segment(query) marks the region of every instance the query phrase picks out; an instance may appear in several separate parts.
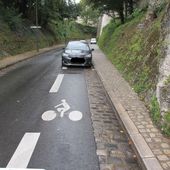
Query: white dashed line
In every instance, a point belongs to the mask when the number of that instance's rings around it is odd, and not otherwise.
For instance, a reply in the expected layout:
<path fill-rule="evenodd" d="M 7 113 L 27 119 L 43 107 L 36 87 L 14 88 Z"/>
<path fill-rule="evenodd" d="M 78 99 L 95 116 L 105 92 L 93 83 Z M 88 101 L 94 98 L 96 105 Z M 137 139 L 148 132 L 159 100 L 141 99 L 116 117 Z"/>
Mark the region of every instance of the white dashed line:
<path fill-rule="evenodd" d="M 61 84 L 64 77 L 64 74 L 59 74 L 53 85 L 50 90 L 49 93 L 57 93 Z"/>
<path fill-rule="evenodd" d="M 69 68 L 65 67 L 62 67 L 63 70 L 67 70 Z"/>
<path fill-rule="evenodd" d="M 39 138 L 40 134 L 41 133 L 25 133 L 25 134 L 22 139 L 16 150 L 8 164 L 6 169 L 15 168 L 25 168 L 27 167 L 32 155 Z"/>

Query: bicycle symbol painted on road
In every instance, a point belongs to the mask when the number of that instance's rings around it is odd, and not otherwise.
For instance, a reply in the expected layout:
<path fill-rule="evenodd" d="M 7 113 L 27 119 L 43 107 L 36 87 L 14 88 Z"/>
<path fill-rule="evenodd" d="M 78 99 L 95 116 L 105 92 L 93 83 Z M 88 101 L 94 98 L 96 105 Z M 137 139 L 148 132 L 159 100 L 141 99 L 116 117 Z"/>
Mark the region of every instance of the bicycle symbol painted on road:
<path fill-rule="evenodd" d="M 60 104 L 59 104 L 53 107 L 56 108 L 57 112 L 53 110 L 49 110 L 43 113 L 41 117 L 44 121 L 51 121 L 53 120 L 59 115 L 60 118 L 63 118 L 65 114 L 66 115 L 68 116 L 70 120 L 75 121 L 80 121 L 82 119 L 83 115 L 80 111 L 75 111 L 77 110 L 69 112 L 68 111 L 70 110 L 70 106 L 66 101 L 65 99 L 62 99 Z"/>

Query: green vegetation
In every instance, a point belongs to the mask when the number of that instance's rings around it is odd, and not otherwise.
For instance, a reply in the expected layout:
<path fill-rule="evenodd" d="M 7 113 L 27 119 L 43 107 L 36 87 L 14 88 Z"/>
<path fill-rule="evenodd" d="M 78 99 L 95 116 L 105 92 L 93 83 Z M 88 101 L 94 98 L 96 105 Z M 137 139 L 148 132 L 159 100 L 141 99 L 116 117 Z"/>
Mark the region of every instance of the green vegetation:
<path fill-rule="evenodd" d="M 170 76 L 168 76 L 169 77 L 165 80 L 164 84 L 166 85 L 169 85 L 170 83 Z"/>
<path fill-rule="evenodd" d="M 166 112 L 163 117 L 161 114 L 159 104 L 157 100 L 156 96 L 153 96 L 151 100 L 150 108 L 151 116 L 155 124 L 161 129 L 162 133 L 166 135 L 166 136 L 170 136 L 170 112 Z"/>
<path fill-rule="evenodd" d="M 158 101 L 157 100 L 156 96 L 153 96 L 151 99 L 150 109 L 152 118 L 153 118 L 153 120 L 155 123 L 156 124 L 159 126 L 160 126 L 161 119 L 161 115 Z"/>
<path fill-rule="evenodd" d="M 137 12 L 134 14 L 135 17 L 128 20 L 125 24 L 121 25 L 119 23 L 111 22 L 104 30 L 99 40 L 99 45 L 104 52 L 105 52 L 108 57 L 117 68 L 129 82 L 134 89 L 139 95 L 143 100 L 147 95 L 149 91 L 153 91 L 155 88 L 155 84 L 156 84 L 159 66 L 158 67 L 161 56 L 160 47 L 163 44 L 160 38 L 161 26 L 161 20 L 163 17 L 163 12 L 152 22 L 148 24 L 145 20 L 145 15 L 146 15 L 145 11 Z M 141 29 L 139 24 L 143 24 Z"/>
<path fill-rule="evenodd" d="M 141 100 L 145 101 L 146 105 L 150 110 L 152 119 L 157 126 L 162 129 L 163 133 L 170 136 L 170 112 L 166 113 L 164 117 L 161 114 L 160 107 L 158 102 L 156 96 L 154 96 L 155 93 L 158 75 L 160 59 L 162 58 L 161 49 L 162 45 L 166 42 L 163 42 L 163 37 L 161 37 L 161 23 L 164 17 L 165 9 L 161 6 L 156 12 L 158 17 L 150 21 L 146 20 L 146 12 L 144 11 L 135 10 L 132 16 L 128 18 L 125 24 L 120 24 L 120 22 L 113 20 L 110 24 L 105 27 L 101 36 L 98 43 L 100 47 L 111 61 L 122 74 L 124 77 L 138 94 Z M 164 84 L 167 85 L 170 83 L 170 78 L 168 77 Z"/>
<path fill-rule="evenodd" d="M 84 1 L 89 4 L 91 4 L 93 8 L 97 8 L 101 13 L 107 13 L 114 18 L 115 18 L 115 12 L 117 12 L 119 16 L 120 22 L 123 24 L 124 23 L 126 18 L 127 18 L 133 13 L 135 6 L 135 4 L 139 1 L 137 0 L 104 0 L 106 1 L 100 0 L 82 0 L 84 3 Z"/>
<path fill-rule="evenodd" d="M 41 48 L 49 46 L 67 41 L 71 39 L 84 39 L 89 38 L 96 35 L 96 27 L 84 26 L 80 24 L 76 23 L 76 19 L 80 12 L 80 7 L 71 0 L 52 0 L 46 1 L 26 0 L 22 1 L 12 0 L 0 0 L 0 58 L 4 57 L 8 55 L 13 55 L 27 51 L 32 50 L 36 48 L 36 35 L 39 40 L 39 48 Z M 42 27 L 40 30 L 30 29 L 30 26 L 36 25 L 35 13 L 36 5 L 37 1 L 37 8 L 38 14 L 37 18 L 38 24 Z"/>
<path fill-rule="evenodd" d="M 31 30 L 27 23 L 22 22 L 20 30 L 14 31 L 12 31 L 9 25 L 5 22 L 1 20 L 0 21 L 0 58 L 1 58 L 8 54 L 13 55 L 27 51 L 31 50 L 36 49 L 36 34 L 35 30 Z M 46 30 L 42 28 L 42 30 L 37 32 L 39 41 L 39 47 L 41 48 L 64 42 L 65 40 L 65 35 L 66 37 L 66 41 L 70 40 L 71 39 L 84 39 L 89 38 L 95 35 L 96 35 L 96 29 L 92 27 L 84 26 L 78 24 L 73 21 L 68 21 L 68 24 L 63 23 L 64 26 L 65 24 L 64 30 L 62 26 L 63 25 L 58 25 L 58 28 L 53 32 Z"/>
<path fill-rule="evenodd" d="M 165 135 L 170 136 L 170 112 L 168 112 L 164 115 L 163 119 L 164 121 L 163 120 L 162 130 Z"/>
<path fill-rule="evenodd" d="M 101 15 L 98 8 L 93 8 L 93 6 L 85 0 L 81 0 L 80 2 L 80 6 L 81 10 L 80 15 L 84 25 L 89 25 L 93 26 L 95 25 L 97 26 L 100 15 Z"/>
<path fill-rule="evenodd" d="M 66 38 L 67 40 L 76 39 L 90 39 L 91 37 L 95 37 L 96 35 L 96 31 L 97 31 L 95 27 L 87 26 L 88 25 L 83 25 L 76 23 L 73 21 L 69 23 L 67 27 L 66 25 L 66 30 L 67 28 L 66 33 L 67 33 Z"/>

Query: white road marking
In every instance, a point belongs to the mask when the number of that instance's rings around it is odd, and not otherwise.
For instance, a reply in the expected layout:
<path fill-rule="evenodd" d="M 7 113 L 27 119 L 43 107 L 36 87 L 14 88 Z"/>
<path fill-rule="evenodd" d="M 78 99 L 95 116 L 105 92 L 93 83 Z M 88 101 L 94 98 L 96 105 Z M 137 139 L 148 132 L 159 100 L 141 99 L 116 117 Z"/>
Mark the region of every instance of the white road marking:
<path fill-rule="evenodd" d="M 41 133 L 25 133 L 25 134 L 22 139 L 15 152 L 8 164 L 7 167 L 7 169 L 14 168 L 25 168 L 27 167 L 32 155 L 39 138 L 40 134 Z"/>
<path fill-rule="evenodd" d="M 57 77 L 57 78 L 54 83 L 49 92 L 50 93 L 57 93 L 61 84 L 64 77 L 64 74 L 59 74 Z"/>
<path fill-rule="evenodd" d="M 55 111 L 51 110 L 47 110 L 49 111 L 44 112 L 41 117 L 44 121 L 50 121 L 56 118 L 57 115 Z"/>
<path fill-rule="evenodd" d="M 70 111 L 69 118 L 70 120 L 74 121 L 78 121 L 82 119 L 83 115 L 80 111 L 72 111 L 71 113 Z"/>
<path fill-rule="evenodd" d="M 60 113 L 60 117 L 63 117 L 65 112 L 67 112 L 70 108 L 69 104 L 67 103 L 65 99 L 62 99 L 61 102 L 63 102 L 54 107 L 58 109 L 56 110 Z M 61 106 L 63 107 L 58 107 Z"/>
<path fill-rule="evenodd" d="M 62 67 L 63 70 L 67 70 L 69 68 L 65 67 Z"/>

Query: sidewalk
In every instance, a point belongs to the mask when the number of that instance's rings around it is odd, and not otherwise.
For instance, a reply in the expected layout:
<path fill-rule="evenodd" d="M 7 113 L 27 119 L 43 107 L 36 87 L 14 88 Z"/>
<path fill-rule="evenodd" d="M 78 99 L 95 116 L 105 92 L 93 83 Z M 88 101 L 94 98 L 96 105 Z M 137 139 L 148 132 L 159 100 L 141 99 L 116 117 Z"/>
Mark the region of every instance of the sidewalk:
<path fill-rule="evenodd" d="M 170 170 L 170 140 L 165 138 L 160 132 L 153 124 L 150 117 L 149 113 L 145 106 L 139 99 L 137 95 L 131 88 L 128 83 L 124 80 L 120 74 L 116 69 L 100 50 L 96 49 L 93 54 L 93 60 L 95 68 L 99 75 L 101 79 L 108 94 L 112 101 L 120 119 L 128 135 L 132 141 L 132 145 L 139 159 L 143 169 L 152 170 Z"/>
<path fill-rule="evenodd" d="M 15 56 L 12 56 L 6 57 L 0 60 L 0 69 L 2 69 L 14 64 L 21 61 L 32 57 L 43 53 L 57 48 L 61 48 L 64 46 L 62 45 L 55 45 L 55 46 L 43 48 L 44 49 L 39 49 L 39 52 L 38 52 L 35 50 L 30 51 L 25 53 L 19 54 Z"/>

